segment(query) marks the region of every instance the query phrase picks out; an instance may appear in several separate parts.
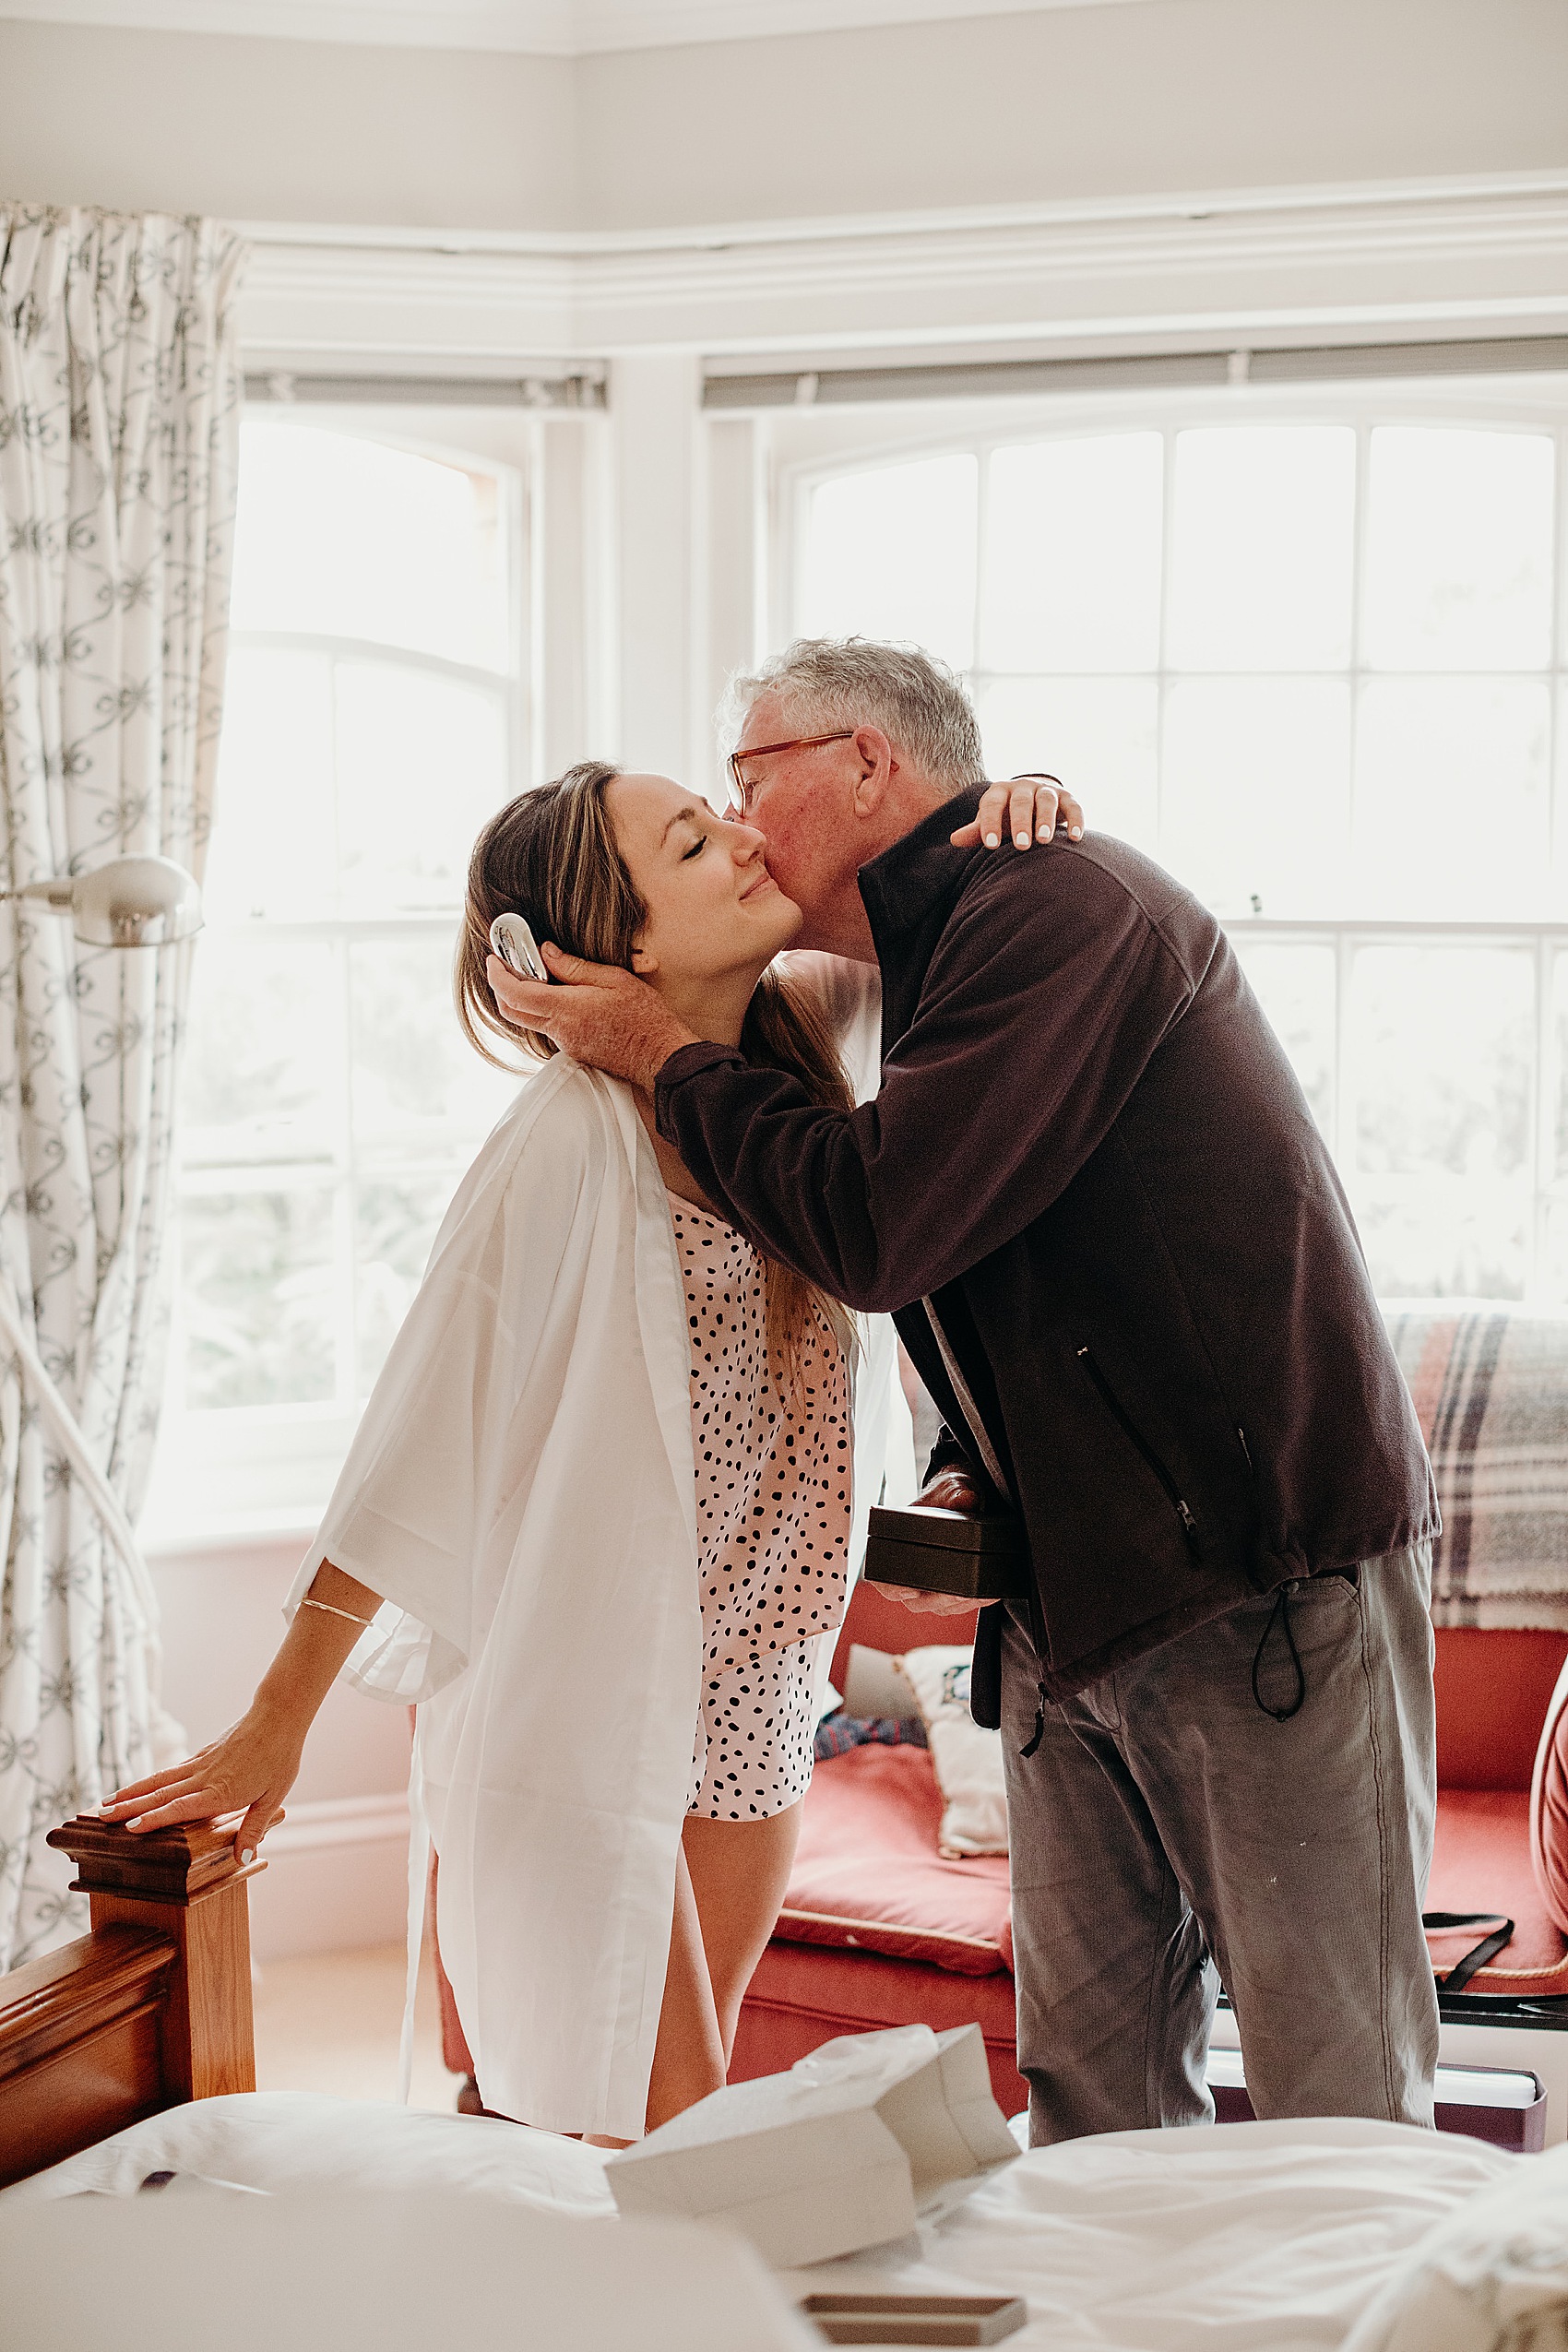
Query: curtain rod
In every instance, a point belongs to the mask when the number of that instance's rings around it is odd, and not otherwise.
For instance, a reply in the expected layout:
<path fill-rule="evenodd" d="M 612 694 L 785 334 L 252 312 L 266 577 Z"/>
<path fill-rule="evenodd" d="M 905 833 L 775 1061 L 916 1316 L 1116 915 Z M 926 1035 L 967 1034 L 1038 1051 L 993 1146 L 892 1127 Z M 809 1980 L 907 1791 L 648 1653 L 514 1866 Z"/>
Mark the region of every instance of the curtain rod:
<path fill-rule="evenodd" d="M 1037 360 L 961 362 L 707 376 L 702 405 L 713 410 L 1156 387 L 1323 382 L 1394 377 L 1568 371 L 1568 335 L 1254 349 L 1242 348 Z"/>
<path fill-rule="evenodd" d="M 257 403 L 433 406 L 560 410 L 596 410 L 606 406 L 602 374 L 581 372 L 557 376 L 532 374 L 517 378 L 504 377 L 314 373 L 283 369 L 252 369 L 244 377 L 245 400 Z"/>

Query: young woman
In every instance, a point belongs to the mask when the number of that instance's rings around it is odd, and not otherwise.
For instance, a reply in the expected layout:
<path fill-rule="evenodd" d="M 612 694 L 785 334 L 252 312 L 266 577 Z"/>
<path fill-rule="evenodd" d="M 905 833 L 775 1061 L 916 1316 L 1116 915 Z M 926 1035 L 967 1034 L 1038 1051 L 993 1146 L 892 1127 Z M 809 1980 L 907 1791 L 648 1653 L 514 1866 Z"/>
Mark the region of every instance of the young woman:
<path fill-rule="evenodd" d="M 847 1314 L 715 1216 L 654 1124 L 652 1104 L 504 1022 L 484 978 L 492 919 L 509 908 L 569 952 L 641 973 L 701 1032 L 794 1073 L 824 1104 L 852 1101 L 826 1017 L 807 989 L 770 968 L 802 920 L 767 874 L 761 836 L 665 779 L 588 763 L 503 809 L 475 846 L 457 973 L 459 1017 L 482 1053 L 485 1029 L 522 1043 L 550 1064 L 520 1091 L 460 1186 L 290 1600 L 291 1628 L 243 1721 L 184 1764 L 121 1790 L 102 1810 L 136 1832 L 244 1811 L 236 1840 L 244 1858 L 279 1815 L 311 1723 L 339 1671 L 374 1694 L 419 1705 L 415 1780 L 439 1858 L 440 1944 L 487 2105 L 532 2123 L 621 2144 L 723 2083 L 742 1997 L 781 1906 L 810 1773 L 823 1645 L 843 1617 L 852 1517 L 851 1402 L 857 1348 Z"/>

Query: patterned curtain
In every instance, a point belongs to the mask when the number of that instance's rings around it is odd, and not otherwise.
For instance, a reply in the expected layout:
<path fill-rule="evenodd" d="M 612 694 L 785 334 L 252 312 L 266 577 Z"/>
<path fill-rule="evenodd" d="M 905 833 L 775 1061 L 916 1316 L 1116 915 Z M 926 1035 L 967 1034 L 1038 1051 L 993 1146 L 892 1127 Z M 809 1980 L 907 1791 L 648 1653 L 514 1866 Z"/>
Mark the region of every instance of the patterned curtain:
<path fill-rule="evenodd" d="M 227 631 L 240 398 L 232 302 L 244 250 L 230 231 L 208 221 L 0 206 L 0 887 L 88 868 L 123 851 L 160 851 L 201 873 L 209 822 Z M 113 951 L 79 946 L 67 921 L 0 905 L 0 1282 L 113 1491 L 134 1516 L 148 1471 L 160 1388 L 165 1314 L 159 1256 L 170 1187 L 175 1054 L 188 984 L 190 949 Z M 157 1761 L 157 1634 L 146 1583 L 95 1512 L 18 1357 L 0 1355 L 0 1969 L 40 1953 L 86 1926 L 44 1832 Z"/>

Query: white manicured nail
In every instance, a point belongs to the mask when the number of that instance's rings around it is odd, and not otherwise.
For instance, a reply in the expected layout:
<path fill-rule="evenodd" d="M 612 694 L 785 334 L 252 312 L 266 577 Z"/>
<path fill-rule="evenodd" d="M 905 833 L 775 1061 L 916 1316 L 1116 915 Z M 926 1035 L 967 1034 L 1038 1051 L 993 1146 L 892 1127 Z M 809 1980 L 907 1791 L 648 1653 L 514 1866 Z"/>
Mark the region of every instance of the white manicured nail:
<path fill-rule="evenodd" d="M 255 1859 L 254 1848 L 246 1847 L 240 1852 L 239 1859 L 242 1866 L 249 1865 Z"/>
<path fill-rule="evenodd" d="M 988 848 L 994 849 L 999 845 L 999 836 L 988 833 L 985 837 L 985 843 Z"/>

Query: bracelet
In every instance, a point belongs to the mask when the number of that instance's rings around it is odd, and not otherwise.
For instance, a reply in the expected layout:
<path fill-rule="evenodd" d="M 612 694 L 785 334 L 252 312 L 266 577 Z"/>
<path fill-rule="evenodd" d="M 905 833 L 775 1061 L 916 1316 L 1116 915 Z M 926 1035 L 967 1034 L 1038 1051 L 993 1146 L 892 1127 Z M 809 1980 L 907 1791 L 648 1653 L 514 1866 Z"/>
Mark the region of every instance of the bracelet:
<path fill-rule="evenodd" d="M 302 1598 L 300 1606 L 308 1607 L 331 1614 L 345 1621 L 367 1628 L 374 1624 L 374 1619 L 365 1619 L 314 1598 L 307 1595 Z"/>

